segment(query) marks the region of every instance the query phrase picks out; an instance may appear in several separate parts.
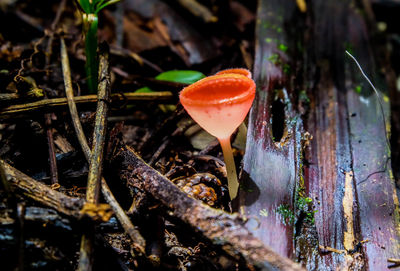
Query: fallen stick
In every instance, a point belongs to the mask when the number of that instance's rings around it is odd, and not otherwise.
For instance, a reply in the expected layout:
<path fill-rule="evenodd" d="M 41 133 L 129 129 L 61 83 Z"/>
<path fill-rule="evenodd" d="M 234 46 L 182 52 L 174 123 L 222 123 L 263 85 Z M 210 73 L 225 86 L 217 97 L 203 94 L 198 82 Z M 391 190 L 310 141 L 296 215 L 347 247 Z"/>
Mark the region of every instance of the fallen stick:
<path fill-rule="evenodd" d="M 45 206 L 49 207 L 65 215 L 73 217 L 77 219 L 82 217 L 80 211 L 84 204 L 84 199 L 80 198 L 71 197 L 67 196 L 62 193 L 52 189 L 49 187 L 33 179 L 21 172 L 2 160 L 0 162 L 4 170 L 5 175 L 9 185 L 14 192 L 28 197 L 40 203 Z"/>
<path fill-rule="evenodd" d="M 54 98 L 52 99 L 47 99 L 25 104 L 21 104 L 8 106 L 0 109 L 0 119 L 6 119 L 33 113 L 38 111 L 42 111 L 49 112 L 54 110 L 67 105 L 67 98 Z M 149 101 L 161 103 L 175 102 L 174 96 L 171 92 L 167 91 L 162 92 L 142 93 L 122 93 L 124 94 L 116 93 L 111 95 L 111 103 L 119 103 L 127 101 L 131 102 L 142 101 Z M 97 95 L 86 95 L 82 96 L 74 97 L 74 102 L 77 104 L 94 104 L 98 102 Z"/>
<path fill-rule="evenodd" d="M 97 108 L 96 112 L 95 125 L 93 133 L 93 145 L 89 161 L 88 182 L 87 181 L 86 199 L 87 203 L 97 205 L 99 202 L 99 198 L 101 183 L 103 158 L 105 141 L 107 129 L 108 101 L 110 94 L 111 79 L 109 65 L 108 61 L 109 51 L 108 47 L 102 49 L 99 58 L 99 67 L 98 98 Z M 94 247 L 94 226 L 91 231 L 86 233 L 82 236 L 78 269 L 84 271 L 93 269 Z M 64 45 L 63 40 L 62 43 Z"/>
<path fill-rule="evenodd" d="M 258 239 L 253 236 L 244 225 L 244 221 L 238 214 L 229 214 L 223 211 L 212 208 L 195 199 L 191 198 L 166 178 L 157 171 L 144 162 L 130 147 L 123 145 L 119 150 L 113 160 L 120 162 L 120 177 L 126 181 L 127 185 L 137 187 L 149 193 L 172 211 L 172 215 L 180 219 L 208 239 L 215 245 L 220 247 L 229 255 L 237 259 L 244 258 L 250 264 L 262 270 L 304 270 L 300 265 L 285 257 L 279 255 L 266 246 Z"/>

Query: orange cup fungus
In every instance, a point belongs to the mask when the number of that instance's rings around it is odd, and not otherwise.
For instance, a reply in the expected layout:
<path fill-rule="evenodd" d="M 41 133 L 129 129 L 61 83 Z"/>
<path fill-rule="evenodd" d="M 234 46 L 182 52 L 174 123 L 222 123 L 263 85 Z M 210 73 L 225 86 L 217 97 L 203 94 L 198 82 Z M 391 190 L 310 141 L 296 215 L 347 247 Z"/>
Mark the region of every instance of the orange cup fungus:
<path fill-rule="evenodd" d="M 230 141 L 230 137 L 235 130 L 244 120 L 251 106 L 255 96 L 255 84 L 251 77 L 251 73 L 245 69 L 230 69 L 219 72 L 215 75 L 207 77 L 196 82 L 183 89 L 180 94 L 180 101 L 190 116 L 203 128 L 208 132 L 218 138 L 222 148 L 226 165 L 228 178 L 228 187 L 231 200 L 236 197 L 239 184 L 237 178 Z"/>

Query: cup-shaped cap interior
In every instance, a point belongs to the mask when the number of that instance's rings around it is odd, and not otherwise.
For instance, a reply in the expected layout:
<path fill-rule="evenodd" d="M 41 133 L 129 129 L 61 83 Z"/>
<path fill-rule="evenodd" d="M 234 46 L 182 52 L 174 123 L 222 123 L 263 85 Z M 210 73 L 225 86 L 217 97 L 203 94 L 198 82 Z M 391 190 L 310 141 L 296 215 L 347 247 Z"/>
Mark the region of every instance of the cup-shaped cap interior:
<path fill-rule="evenodd" d="M 225 138 L 229 137 L 245 118 L 253 102 L 255 94 L 255 84 L 253 80 L 241 74 L 226 73 L 207 77 L 183 89 L 180 94 L 180 100 L 182 104 L 191 117 L 203 128 L 208 132 L 218 138 Z"/>
<path fill-rule="evenodd" d="M 216 75 L 232 73 L 235 74 L 240 74 L 245 76 L 251 79 L 252 77 L 252 75 L 250 71 L 246 69 L 242 68 L 231 68 L 233 69 L 228 69 L 217 72 Z"/>

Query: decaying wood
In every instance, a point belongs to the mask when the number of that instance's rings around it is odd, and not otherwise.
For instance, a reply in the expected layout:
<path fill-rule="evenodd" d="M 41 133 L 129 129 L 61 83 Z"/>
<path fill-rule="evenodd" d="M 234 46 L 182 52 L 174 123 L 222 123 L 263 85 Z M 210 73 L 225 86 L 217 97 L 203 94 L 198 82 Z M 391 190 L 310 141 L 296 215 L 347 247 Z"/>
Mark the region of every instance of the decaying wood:
<path fill-rule="evenodd" d="M 67 98 L 53 98 L 25 104 L 15 105 L 8 106 L 0 109 L 0 119 L 5 119 L 17 117 L 23 117 L 27 115 L 32 113 L 36 113 L 42 111 L 47 112 L 67 106 Z M 168 91 L 163 92 L 143 93 L 115 93 L 111 95 L 111 102 L 114 103 L 119 104 L 126 101 L 132 102 L 141 101 L 150 101 L 158 103 L 173 103 L 175 100 L 174 95 Z M 77 104 L 95 104 L 97 101 L 97 95 L 87 95 L 83 96 L 79 96 L 74 98 L 74 102 Z"/>
<path fill-rule="evenodd" d="M 241 181 L 242 189 L 239 194 L 240 204 L 245 215 L 255 216 L 260 223 L 259 227 L 251 227 L 251 231 L 266 244 L 272 247 L 277 253 L 292 258 L 294 251 L 294 226 L 296 187 L 299 181 L 301 169 L 300 158 L 301 153 L 302 121 L 295 107 L 296 102 L 290 80 L 289 67 L 288 54 L 293 45 L 293 41 L 289 39 L 285 32 L 285 23 L 296 10 L 296 1 L 285 1 L 275 0 L 273 1 L 259 1 L 258 18 L 256 28 L 256 52 L 254 64 L 254 76 L 257 87 L 257 94 L 250 113 L 244 165 Z M 281 139 L 273 133 L 273 128 L 282 130 Z M 286 218 L 281 211 L 288 213 Z M 275 241 L 279 235 L 279 242 Z"/>
<path fill-rule="evenodd" d="M 79 219 L 81 216 L 80 211 L 84 203 L 84 199 L 79 198 L 75 198 L 64 195 L 64 194 L 54 190 L 47 186 L 31 178 L 8 164 L 2 160 L 0 160 L 1 164 L 4 169 L 6 177 L 13 191 L 18 194 L 21 194 L 36 201 L 37 202 L 53 209 L 60 213 Z"/>
<path fill-rule="evenodd" d="M 248 263 L 257 267 L 263 270 L 272 270 L 276 269 L 283 270 L 303 270 L 299 265 L 276 253 L 251 234 L 244 225 L 244 221 L 237 215 L 232 215 L 217 209 L 211 208 L 201 202 L 189 197 L 175 185 L 158 172 L 144 162 L 132 149 L 127 146 L 122 146 L 114 159 L 121 167 L 120 176 L 126 181 L 128 185 L 138 187 L 152 195 L 152 196 L 170 209 L 174 216 L 191 226 L 193 229 L 207 238 L 215 245 L 219 246 L 229 255 L 237 259 L 244 258 Z"/>
<path fill-rule="evenodd" d="M 351 49 L 380 91 L 387 122 L 390 118 L 386 86 L 395 84 L 383 81 L 378 72 L 382 63 L 378 57 L 379 48 L 372 43 L 366 21 L 351 2 L 323 1 L 307 1 L 307 13 L 301 14 L 295 1 L 271 1 L 261 0 L 258 12 L 256 54 L 254 74 L 258 89 L 254 105 L 250 115 L 247 148 L 244 160 L 242 203 L 246 215 L 256 215 L 261 221 L 260 228 L 255 230 L 266 244 L 273 247 L 279 252 L 290 257 L 297 256 L 309 270 L 343 269 L 348 270 L 387 270 L 386 258 L 396 258 L 399 253 L 400 244 L 399 219 L 399 203 L 390 165 L 390 152 L 385 131 L 390 129 L 389 124 L 384 120 L 377 97 L 350 58 L 344 52 Z M 284 101 L 285 132 L 278 143 L 271 136 L 276 132 L 274 124 L 274 108 L 278 99 Z M 304 217 L 297 217 L 299 194 L 302 189 L 305 197 L 310 197 L 316 213 L 308 213 L 315 218 L 306 222 Z M 296 228 L 289 225 L 277 208 L 285 203 L 285 213 L 293 216 Z M 330 248 L 338 253 L 321 253 L 317 247 Z M 280 236 L 281 241 L 276 243 L 276 235 Z M 296 25 L 294 32 L 291 25 Z M 273 232 L 274 236 L 267 234 Z"/>
<path fill-rule="evenodd" d="M 362 76 L 354 62 L 345 54 L 346 44 L 350 44 L 353 53 L 377 87 L 383 98 L 387 93 L 387 83 L 379 77 L 379 56 L 373 54 L 380 48 L 371 46 L 368 28 L 362 15 L 349 2 L 338 6 L 336 1 L 328 1 L 323 4 L 315 4 L 314 9 L 319 10 L 314 19 L 315 29 L 309 42 L 315 46 L 315 60 L 308 57 L 309 65 L 316 60 L 314 72 L 310 74 L 310 80 L 315 87 L 311 93 L 311 114 L 307 124 L 309 132 L 313 131 L 314 137 L 307 152 L 309 165 L 306 169 L 306 180 L 309 184 L 311 197 L 316 200 L 316 207 L 318 211 L 314 216 L 320 244 L 353 252 L 361 240 L 370 240 L 350 256 L 328 255 L 323 257 L 323 264 L 338 268 L 357 266 L 371 270 L 386 270 L 386 258 L 396 257 L 399 253 L 400 244 L 399 219 L 399 203 L 389 160 L 390 152 L 387 142 L 385 129 L 391 129 L 383 118 L 378 99 L 374 92 Z M 383 110 L 389 120 L 389 103 L 383 100 Z M 336 19 L 327 19 L 326 15 L 332 12 L 341 16 Z M 346 31 L 333 31 L 333 29 L 346 29 Z M 307 49 L 312 47 L 306 43 Z M 332 35 L 321 34 L 330 32 Z"/>

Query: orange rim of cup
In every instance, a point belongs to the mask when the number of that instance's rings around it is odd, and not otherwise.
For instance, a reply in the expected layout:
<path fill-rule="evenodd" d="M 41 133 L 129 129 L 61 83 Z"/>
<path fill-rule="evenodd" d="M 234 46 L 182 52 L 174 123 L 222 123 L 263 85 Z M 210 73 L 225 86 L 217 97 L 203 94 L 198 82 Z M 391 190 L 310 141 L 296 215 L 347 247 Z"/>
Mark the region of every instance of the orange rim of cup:
<path fill-rule="evenodd" d="M 245 76 L 251 79 L 252 77 L 252 75 L 250 71 L 246 69 L 242 68 L 231 68 L 233 69 L 228 69 L 217 72 L 216 75 L 225 74 L 240 74 Z"/>
<path fill-rule="evenodd" d="M 200 106 L 209 105 L 215 105 L 228 103 L 231 104 L 235 103 L 239 103 L 248 99 L 255 94 L 255 84 L 253 80 L 246 76 L 238 73 L 227 72 L 225 73 L 219 73 L 215 75 L 204 78 L 184 88 L 180 93 L 180 99 L 185 103 L 191 105 L 196 105 Z M 220 99 L 211 99 L 207 98 L 207 94 L 204 92 L 204 97 L 195 99 L 190 97 L 192 93 L 200 90 L 201 89 L 206 89 L 208 85 L 210 85 L 225 81 L 226 82 L 232 81 L 233 82 L 237 82 L 237 80 L 244 82 L 248 85 L 241 93 L 232 97 L 228 97 Z"/>

